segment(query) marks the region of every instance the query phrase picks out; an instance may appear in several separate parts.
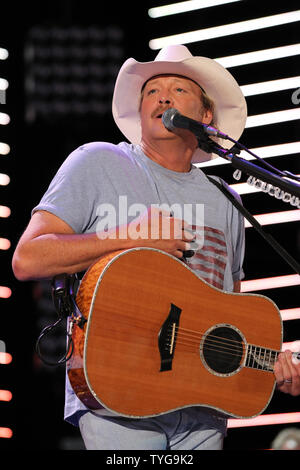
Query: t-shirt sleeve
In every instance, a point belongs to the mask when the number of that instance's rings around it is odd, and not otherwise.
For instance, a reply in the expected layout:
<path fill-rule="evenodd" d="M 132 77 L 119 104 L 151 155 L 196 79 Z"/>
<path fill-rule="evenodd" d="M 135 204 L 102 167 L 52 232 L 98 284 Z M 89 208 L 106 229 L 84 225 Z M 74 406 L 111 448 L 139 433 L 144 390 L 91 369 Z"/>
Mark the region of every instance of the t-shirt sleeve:
<path fill-rule="evenodd" d="M 64 221 L 73 229 L 75 233 L 84 233 L 93 222 L 94 206 L 95 198 L 100 196 L 99 180 L 97 181 L 95 177 L 97 170 L 97 157 L 100 158 L 95 153 L 84 147 L 80 147 L 71 153 L 60 167 L 38 205 L 32 209 L 32 214 L 39 210 L 45 210 L 55 215 Z"/>

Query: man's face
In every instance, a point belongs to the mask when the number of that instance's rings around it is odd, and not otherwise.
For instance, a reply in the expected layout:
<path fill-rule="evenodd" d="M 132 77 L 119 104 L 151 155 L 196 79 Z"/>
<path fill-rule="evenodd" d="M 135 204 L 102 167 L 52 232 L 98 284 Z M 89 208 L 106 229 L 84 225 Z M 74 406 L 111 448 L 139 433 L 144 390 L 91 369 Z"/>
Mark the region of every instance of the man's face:
<path fill-rule="evenodd" d="M 202 103 L 202 92 L 199 86 L 194 82 L 184 77 L 172 75 L 154 77 L 147 82 L 144 88 L 140 111 L 141 115 L 142 137 L 143 140 L 162 139 L 173 139 L 179 137 L 173 133 L 167 130 L 164 125 L 161 118 L 164 111 L 169 108 L 176 108 L 181 114 L 204 123 L 210 123 L 212 118 L 212 113 L 209 111 L 204 111 Z M 183 137 L 185 132 L 190 132 L 181 130 L 177 133 Z"/>

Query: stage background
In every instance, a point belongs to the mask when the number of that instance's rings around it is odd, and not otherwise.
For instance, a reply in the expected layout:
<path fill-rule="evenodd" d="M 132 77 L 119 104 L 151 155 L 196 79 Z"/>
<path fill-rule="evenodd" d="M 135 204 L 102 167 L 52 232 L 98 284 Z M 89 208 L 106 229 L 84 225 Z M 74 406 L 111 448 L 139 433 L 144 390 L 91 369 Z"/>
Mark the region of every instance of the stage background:
<path fill-rule="evenodd" d="M 1 141 L 10 145 L 10 152 L 0 157 L 0 173 L 10 175 L 10 184 L 0 186 L 0 205 L 11 208 L 10 216 L 0 218 L 0 236 L 11 240 L 11 248 L 1 251 L 0 284 L 11 289 L 10 298 L 0 298 L 1 314 L 0 339 L 5 342 L 7 352 L 13 356 L 10 365 L 0 365 L 1 389 L 12 391 L 12 400 L 0 403 L 0 426 L 12 428 L 13 437 L 0 439 L 0 449 L 80 449 L 83 445 L 77 429 L 63 421 L 65 367 L 47 367 L 35 355 L 35 343 L 42 327 L 57 319 L 51 300 L 50 282 L 17 282 L 12 273 L 11 259 L 16 243 L 29 221 L 31 209 L 37 204 L 57 170 L 69 153 L 83 143 L 94 141 L 120 142 L 124 139 L 113 122 L 110 106 L 113 82 L 121 64 L 130 56 L 142 62 L 152 60 L 158 52 L 149 48 L 149 39 L 297 10 L 297 2 L 274 2 L 244 1 L 154 20 L 148 16 L 148 9 L 169 2 L 145 1 L 131 3 L 119 2 L 97 6 L 96 2 L 73 2 L 64 0 L 47 2 L 10 2 L 0 7 L 1 15 L 0 46 L 10 51 L 8 59 L 0 61 L 0 75 L 9 81 L 5 103 L 0 104 L 0 112 L 10 115 L 10 124 L 0 127 Z M 299 43 L 299 21 L 270 28 L 187 44 L 192 54 L 216 58 Z M 294 274 L 292 270 L 259 236 L 253 229 L 246 230 L 247 248 L 244 268 L 247 280 Z M 240 85 L 267 81 L 299 75 L 299 54 L 289 57 L 229 68 Z M 247 128 L 240 141 L 250 148 L 296 142 L 299 137 L 299 119 L 264 126 Z M 229 429 L 225 449 L 269 449 L 272 441 L 281 430 L 291 426 L 299 428 L 299 423 Z M 247 97 L 249 116 L 297 108 L 291 98 L 295 88 Z M 292 210 L 291 206 L 259 192 L 242 195 L 244 204 L 253 215 Z M 299 257 L 299 222 L 268 225 L 267 230 L 295 257 Z M 258 291 L 274 300 L 280 309 L 299 308 L 299 285 Z M 299 411 L 299 398 L 289 397 L 276 392 L 265 414 L 289 413 Z M 299 174 L 299 152 L 270 158 L 272 165 Z M 64 329 L 60 328 L 47 343 L 47 352 L 52 359 L 62 352 L 64 341 Z M 220 175 L 230 184 L 236 183 L 230 164 L 204 168 L 206 173 Z M 299 319 L 284 322 L 284 342 L 299 340 Z"/>

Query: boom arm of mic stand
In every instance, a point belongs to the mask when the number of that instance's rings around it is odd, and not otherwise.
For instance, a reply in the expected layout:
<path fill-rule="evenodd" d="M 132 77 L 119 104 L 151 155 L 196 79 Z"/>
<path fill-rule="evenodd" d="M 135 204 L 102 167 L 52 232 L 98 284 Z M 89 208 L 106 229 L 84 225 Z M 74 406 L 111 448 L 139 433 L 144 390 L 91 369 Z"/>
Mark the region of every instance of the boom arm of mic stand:
<path fill-rule="evenodd" d="M 231 162 L 234 167 L 250 175 L 258 178 L 270 184 L 283 190 L 288 192 L 293 195 L 300 198 L 300 185 L 289 180 L 286 180 L 276 175 L 271 172 L 260 167 L 252 163 L 247 160 L 241 158 L 220 146 L 218 145 L 213 145 L 213 152 Z"/>

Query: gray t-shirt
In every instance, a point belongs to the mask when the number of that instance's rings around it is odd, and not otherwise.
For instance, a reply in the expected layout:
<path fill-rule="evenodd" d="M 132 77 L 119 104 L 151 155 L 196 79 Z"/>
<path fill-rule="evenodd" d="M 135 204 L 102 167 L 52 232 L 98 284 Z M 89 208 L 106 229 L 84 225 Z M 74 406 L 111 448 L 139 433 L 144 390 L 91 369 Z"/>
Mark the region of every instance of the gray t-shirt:
<path fill-rule="evenodd" d="M 183 218 L 191 225 L 196 234 L 195 255 L 187 261 L 190 267 L 196 271 L 201 277 L 214 286 L 227 291 L 233 291 L 233 282 L 242 279 L 244 275 L 242 268 L 244 252 L 244 240 L 243 217 L 232 205 L 229 201 L 206 177 L 200 169 L 193 165 L 188 173 L 176 172 L 165 168 L 148 158 L 139 147 L 123 142 L 117 145 L 101 142 L 93 142 L 80 147 L 70 154 L 58 171 L 40 202 L 32 211 L 43 210 L 50 212 L 62 219 L 77 233 L 94 233 L 113 226 L 131 222 L 135 218 L 139 216 L 143 209 L 155 205 L 160 208 L 172 211 L 174 216 Z M 65 418 L 74 424 L 78 423 L 78 416 L 87 409 L 74 393 L 67 378 L 66 389 Z"/>

